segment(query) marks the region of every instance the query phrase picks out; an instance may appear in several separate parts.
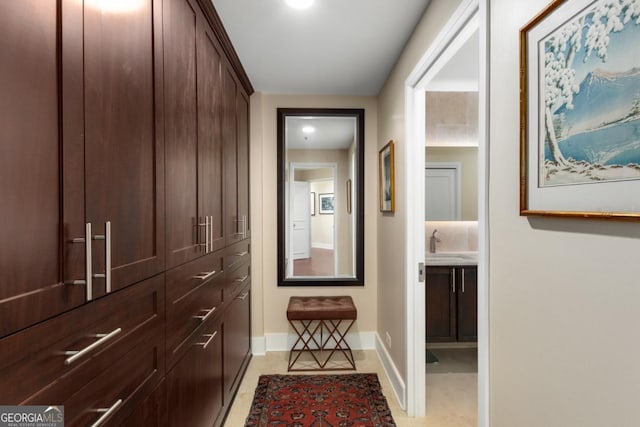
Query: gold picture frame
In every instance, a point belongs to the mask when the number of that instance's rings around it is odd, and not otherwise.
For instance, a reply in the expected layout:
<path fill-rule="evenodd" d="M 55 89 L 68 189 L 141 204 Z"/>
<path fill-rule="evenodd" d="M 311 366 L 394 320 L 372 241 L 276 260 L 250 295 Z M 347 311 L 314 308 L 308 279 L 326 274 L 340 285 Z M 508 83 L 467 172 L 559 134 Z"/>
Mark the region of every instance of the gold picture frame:
<path fill-rule="evenodd" d="M 619 10 L 602 14 L 606 0 L 554 0 L 520 30 L 520 215 L 627 221 L 640 221 L 640 207 L 635 198 L 627 196 L 640 193 L 640 148 L 636 147 L 640 140 L 631 136 L 627 128 L 640 125 L 640 96 L 636 96 L 640 80 L 633 72 L 640 64 L 637 58 L 632 64 L 627 53 L 640 43 L 640 12 L 623 1 Z M 617 25 L 606 25 L 609 19 L 616 21 Z M 588 38 L 587 33 L 597 35 Z"/>
<path fill-rule="evenodd" d="M 380 211 L 392 213 L 395 212 L 395 185 L 394 176 L 395 172 L 394 159 L 394 143 L 391 139 L 379 152 L 379 193 Z"/>

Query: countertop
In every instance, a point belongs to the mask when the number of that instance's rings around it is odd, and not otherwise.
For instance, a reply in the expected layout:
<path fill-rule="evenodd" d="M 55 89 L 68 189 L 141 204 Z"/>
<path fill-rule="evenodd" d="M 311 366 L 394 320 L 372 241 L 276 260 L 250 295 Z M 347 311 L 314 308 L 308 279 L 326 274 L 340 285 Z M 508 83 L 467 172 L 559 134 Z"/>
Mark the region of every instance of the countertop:
<path fill-rule="evenodd" d="M 426 257 L 425 264 L 428 266 L 476 266 L 478 263 L 478 252 L 472 251 L 467 252 L 446 252 L 426 253 Z"/>

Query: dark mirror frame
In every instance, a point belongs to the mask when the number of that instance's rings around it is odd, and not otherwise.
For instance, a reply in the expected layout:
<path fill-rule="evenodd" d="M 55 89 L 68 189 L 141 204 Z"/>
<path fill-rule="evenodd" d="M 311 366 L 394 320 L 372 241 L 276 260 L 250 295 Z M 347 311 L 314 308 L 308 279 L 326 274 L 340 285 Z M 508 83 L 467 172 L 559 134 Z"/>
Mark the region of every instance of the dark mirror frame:
<path fill-rule="evenodd" d="M 365 126 L 364 119 L 365 109 L 328 109 L 306 108 L 277 108 L 277 177 L 278 187 L 277 191 L 278 215 L 278 286 L 364 286 L 364 281 L 364 144 L 364 130 Z M 356 217 L 356 266 L 355 277 L 349 278 L 333 277 L 307 278 L 287 278 L 285 264 L 285 199 L 286 183 L 284 178 L 286 167 L 286 159 L 285 122 L 287 117 L 295 117 L 298 116 L 355 117 L 357 124 L 357 165 L 356 184 L 357 192 L 355 196 L 356 208 L 353 213 Z"/>

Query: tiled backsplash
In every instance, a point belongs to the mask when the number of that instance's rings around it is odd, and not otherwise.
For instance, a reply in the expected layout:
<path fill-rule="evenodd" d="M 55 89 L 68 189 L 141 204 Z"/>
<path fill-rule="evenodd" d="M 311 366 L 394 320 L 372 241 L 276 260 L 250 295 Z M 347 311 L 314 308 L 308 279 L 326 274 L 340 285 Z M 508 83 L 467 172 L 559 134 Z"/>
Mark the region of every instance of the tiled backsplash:
<path fill-rule="evenodd" d="M 428 254 L 429 250 L 429 239 L 434 230 L 438 230 L 436 236 L 442 241 L 437 244 L 437 252 L 465 252 L 478 250 L 478 244 L 477 221 L 425 221 L 425 249 Z"/>

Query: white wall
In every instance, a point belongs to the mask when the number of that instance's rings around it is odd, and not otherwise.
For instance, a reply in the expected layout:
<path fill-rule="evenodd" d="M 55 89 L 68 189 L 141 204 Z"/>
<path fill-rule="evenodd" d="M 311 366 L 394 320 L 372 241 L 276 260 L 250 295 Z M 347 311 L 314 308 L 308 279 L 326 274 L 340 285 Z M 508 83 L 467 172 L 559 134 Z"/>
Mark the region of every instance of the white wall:
<path fill-rule="evenodd" d="M 548 5 L 549 0 L 491 0 L 490 175 L 490 405 L 491 427 L 599 427 L 603 426 L 634 427 L 640 425 L 640 333 L 638 327 L 640 316 L 640 285 L 637 268 L 640 251 L 640 226 L 636 223 L 621 223 L 559 219 L 528 219 L 518 215 L 519 179 L 519 116 L 518 33 L 520 28 Z"/>
<path fill-rule="evenodd" d="M 378 212 L 378 241 L 385 243 L 378 246 L 378 283 L 378 319 L 377 330 L 380 337 L 384 339 L 386 332 L 391 336 L 392 346 L 385 345 L 394 363 L 405 382 L 407 373 L 406 360 L 406 337 L 405 276 L 404 272 L 405 260 L 405 213 L 404 171 L 406 170 L 403 156 L 405 140 L 404 82 L 459 4 L 461 0 L 432 0 L 381 91 L 378 98 L 378 149 L 380 149 L 391 139 L 395 141 L 396 189 L 396 214 L 382 214 Z M 368 167 L 377 167 L 377 163 L 367 163 Z"/>
<path fill-rule="evenodd" d="M 290 333 L 290 327 L 286 319 L 286 308 L 290 296 L 329 295 L 351 295 L 358 309 L 358 319 L 351 331 L 372 333 L 376 328 L 377 308 L 377 235 L 375 215 L 377 208 L 377 128 L 377 105 L 375 97 L 348 96 L 326 96 L 276 95 L 257 92 L 251 96 L 251 195 L 252 223 L 252 335 L 257 341 L 266 336 Z M 365 108 L 365 230 L 365 287 L 277 287 L 277 278 L 277 108 Z"/>

